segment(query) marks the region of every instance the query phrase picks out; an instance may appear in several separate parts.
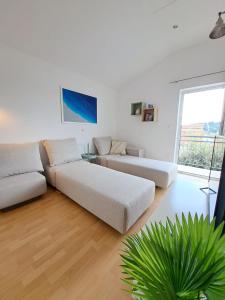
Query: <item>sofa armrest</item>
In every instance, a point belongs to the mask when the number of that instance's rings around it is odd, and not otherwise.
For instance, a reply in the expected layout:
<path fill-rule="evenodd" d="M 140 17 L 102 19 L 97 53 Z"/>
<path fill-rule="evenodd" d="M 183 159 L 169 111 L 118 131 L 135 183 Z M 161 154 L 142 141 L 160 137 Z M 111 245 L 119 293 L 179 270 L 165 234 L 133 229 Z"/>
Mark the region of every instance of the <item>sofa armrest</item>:
<path fill-rule="evenodd" d="M 127 155 L 135 156 L 140 157 L 144 157 L 144 149 L 142 149 L 135 147 L 130 147 L 130 146 L 126 148 Z"/>

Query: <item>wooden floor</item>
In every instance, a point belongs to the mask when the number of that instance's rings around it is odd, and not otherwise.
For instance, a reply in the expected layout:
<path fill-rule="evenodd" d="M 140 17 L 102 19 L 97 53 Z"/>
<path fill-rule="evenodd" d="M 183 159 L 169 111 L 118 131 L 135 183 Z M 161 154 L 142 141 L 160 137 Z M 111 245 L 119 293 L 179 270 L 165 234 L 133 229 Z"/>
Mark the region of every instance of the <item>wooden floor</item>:
<path fill-rule="evenodd" d="M 119 253 L 121 253 L 123 236 L 56 190 L 49 188 L 48 193 L 35 201 L 9 211 L 0 213 L 0 300 L 30 299 L 35 300 L 77 300 L 125 300 L 131 299 L 122 289 L 123 287 L 120 280 L 121 274 Z M 132 233 L 139 230 L 149 217 L 163 195 L 164 191 L 158 190 L 155 202 L 152 206 L 141 218 L 128 233 Z"/>

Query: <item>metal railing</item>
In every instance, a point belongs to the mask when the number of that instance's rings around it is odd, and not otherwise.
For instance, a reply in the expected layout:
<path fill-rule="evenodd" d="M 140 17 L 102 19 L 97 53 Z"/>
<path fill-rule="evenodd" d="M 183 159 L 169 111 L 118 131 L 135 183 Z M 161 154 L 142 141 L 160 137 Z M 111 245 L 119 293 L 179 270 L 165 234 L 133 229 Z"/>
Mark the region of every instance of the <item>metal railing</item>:
<path fill-rule="evenodd" d="M 221 169 L 224 152 L 225 146 L 225 137 L 221 136 L 181 136 L 180 143 L 178 160 L 178 164 L 181 165 L 199 168 L 210 170 L 209 169 L 216 171 L 220 171 Z"/>

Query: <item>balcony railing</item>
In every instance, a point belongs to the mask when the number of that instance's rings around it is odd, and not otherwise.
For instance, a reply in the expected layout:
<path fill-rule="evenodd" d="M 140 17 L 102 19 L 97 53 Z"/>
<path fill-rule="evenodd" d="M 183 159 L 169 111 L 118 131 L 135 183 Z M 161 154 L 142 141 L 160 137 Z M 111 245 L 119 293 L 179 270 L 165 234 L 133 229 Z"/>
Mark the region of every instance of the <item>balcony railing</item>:
<path fill-rule="evenodd" d="M 207 170 L 211 169 L 215 171 L 220 171 L 221 169 L 224 152 L 225 146 L 225 137 L 221 136 L 181 136 L 180 143 L 178 162 L 179 165 L 187 166 L 191 167 L 204 169 Z"/>

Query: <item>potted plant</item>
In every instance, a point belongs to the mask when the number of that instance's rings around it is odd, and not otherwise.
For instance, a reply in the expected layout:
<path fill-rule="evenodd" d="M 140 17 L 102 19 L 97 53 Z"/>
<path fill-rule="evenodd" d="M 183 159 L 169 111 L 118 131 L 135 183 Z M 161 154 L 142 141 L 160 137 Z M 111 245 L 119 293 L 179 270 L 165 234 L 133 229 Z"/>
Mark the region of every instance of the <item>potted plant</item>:
<path fill-rule="evenodd" d="M 198 299 L 221 300 L 225 300 L 225 235 L 222 234 L 224 223 L 215 229 L 215 220 L 209 223 L 208 218 L 195 216 L 193 219 L 189 213 L 188 219 L 183 215 L 181 221 L 177 217 L 174 224 L 168 218 L 165 225 L 155 223 L 148 226 L 139 233 L 126 238 L 125 242 L 125 248 L 122 254 L 122 267 L 124 275 L 123 281 L 128 285 L 128 292 L 139 300 L 174 300 L 183 299 L 188 300 Z"/>

